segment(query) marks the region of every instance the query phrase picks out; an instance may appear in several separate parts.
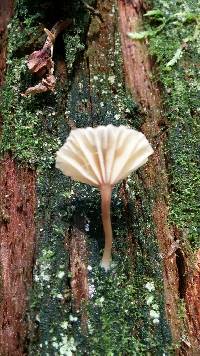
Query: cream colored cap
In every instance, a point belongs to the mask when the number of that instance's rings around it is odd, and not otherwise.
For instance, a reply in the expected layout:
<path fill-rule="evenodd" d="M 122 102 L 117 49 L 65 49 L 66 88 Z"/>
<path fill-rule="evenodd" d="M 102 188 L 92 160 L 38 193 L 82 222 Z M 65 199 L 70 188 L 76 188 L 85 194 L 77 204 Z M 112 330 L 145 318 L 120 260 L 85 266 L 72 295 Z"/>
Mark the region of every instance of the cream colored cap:
<path fill-rule="evenodd" d="M 107 126 L 99 126 L 95 128 L 90 127 L 72 130 L 64 145 L 59 150 L 57 153 L 56 162 L 56 167 L 62 171 L 65 175 L 69 176 L 74 180 L 89 184 L 97 187 L 103 184 L 109 184 L 114 185 L 120 180 L 126 178 L 131 172 L 136 170 L 148 161 L 148 156 L 152 154 L 153 150 L 146 137 L 142 133 L 124 126 L 117 127 L 112 125 Z"/>

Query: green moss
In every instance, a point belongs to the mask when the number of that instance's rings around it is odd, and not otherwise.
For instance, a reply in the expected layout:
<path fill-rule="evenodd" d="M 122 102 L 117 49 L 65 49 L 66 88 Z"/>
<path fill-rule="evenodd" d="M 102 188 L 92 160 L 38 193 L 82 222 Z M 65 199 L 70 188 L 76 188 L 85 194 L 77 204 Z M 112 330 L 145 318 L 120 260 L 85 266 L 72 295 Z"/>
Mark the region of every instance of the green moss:
<path fill-rule="evenodd" d="M 37 224 L 38 228 L 37 257 L 34 272 L 34 282 L 33 289 L 30 296 L 30 315 L 32 322 L 35 327 L 32 329 L 31 340 L 29 351 L 29 355 L 54 354 L 67 347 L 73 349 L 75 346 L 73 342 L 73 333 L 72 324 L 70 320 L 71 308 L 71 298 L 68 273 L 68 255 L 64 247 L 64 242 L 71 218 L 73 209 L 70 205 L 66 206 L 66 196 L 70 196 L 71 191 L 68 180 L 57 171 L 48 170 L 40 172 L 38 180 L 38 197 Z"/>
<path fill-rule="evenodd" d="M 2 92 L 1 99 L 0 110 L 3 116 L 3 127 L 0 146 L 0 154 L 2 155 L 6 152 L 12 152 L 13 156 L 19 161 L 45 168 L 50 167 L 54 160 L 54 155 L 61 143 L 59 133 L 62 127 L 62 119 L 59 115 L 64 113 L 60 100 L 69 84 L 69 82 L 61 89 L 57 82 L 57 93 L 47 93 L 23 98 L 22 94 L 28 87 L 33 86 L 40 80 L 33 76 L 29 71 L 26 64 L 27 56 L 35 49 L 41 48 L 45 39 L 43 28 L 39 21 L 47 22 L 41 9 L 38 3 L 36 7 L 40 13 L 35 15 L 29 15 L 32 10 L 29 3 L 25 1 L 18 1 L 16 4 L 15 16 L 9 25 L 8 48 L 6 81 Z M 84 29 L 89 21 L 89 16 L 88 11 L 84 10 L 82 18 L 77 18 L 78 23 L 77 27 L 71 29 L 71 34 L 67 33 L 64 39 L 67 60 L 65 64 L 70 65 L 69 72 L 73 70 L 73 65 L 80 51 L 84 49 L 83 41 L 85 34 Z M 69 17 L 77 14 L 83 6 L 78 0 L 73 8 L 66 6 L 63 11 L 66 11 Z M 55 16 L 49 14 L 49 19 Z"/>
<path fill-rule="evenodd" d="M 113 267 L 109 273 L 103 272 L 97 265 L 96 258 L 91 257 L 89 263 L 92 268 L 89 274 L 89 284 L 90 296 L 89 309 L 90 313 L 89 326 L 90 337 L 85 350 L 89 350 L 90 354 L 95 355 L 123 355 L 125 350 L 128 354 L 139 355 L 156 354 L 161 355 L 169 350 L 170 336 L 164 313 L 162 277 L 162 272 L 160 266 L 159 250 L 154 233 L 154 229 L 151 218 L 151 213 L 150 196 L 144 191 L 139 179 L 135 175 L 128 180 L 126 188 L 129 192 L 129 199 L 128 213 L 131 224 L 128 231 L 125 217 L 127 213 L 124 209 L 124 205 L 119 195 L 119 186 L 114 189 L 112 199 L 112 218 L 114 238 L 113 245 Z M 133 255 L 131 253 L 129 242 L 126 237 L 131 234 L 134 240 Z M 90 235 L 96 235 L 97 231 L 91 223 L 90 230 Z M 143 203 L 142 207 L 138 207 L 138 199 L 139 195 Z"/>
<path fill-rule="evenodd" d="M 198 121 L 199 111 L 199 97 L 198 93 L 199 77 L 198 71 L 199 51 L 200 50 L 198 37 L 199 29 L 199 14 L 197 11 L 197 4 L 190 0 L 178 1 L 164 1 L 156 0 L 151 2 L 153 9 L 159 9 L 162 13 L 162 20 L 152 17 L 145 20 L 147 28 L 155 30 L 161 21 L 165 23 L 164 29 L 149 39 L 151 53 L 155 56 L 159 70 L 159 76 L 162 86 L 165 114 L 169 121 L 168 138 L 166 150 L 169 161 L 170 182 L 171 186 L 170 211 L 170 220 L 172 224 L 176 224 L 183 231 L 183 235 L 187 236 L 193 247 L 199 247 L 199 209 L 198 188 L 200 180 L 200 176 L 198 166 L 198 148 L 200 137 L 200 126 Z"/>
<path fill-rule="evenodd" d="M 97 286 L 94 296 L 92 299 L 93 317 L 90 322 L 89 330 L 91 335 L 90 342 L 90 353 L 93 355 L 102 355 L 115 354 L 122 355 L 124 351 L 131 354 L 147 354 L 147 352 L 160 352 L 165 350 L 165 346 L 161 347 L 159 340 L 160 325 L 153 324 L 155 319 L 149 317 L 152 306 L 147 305 L 148 292 L 145 288 L 144 279 L 138 279 L 137 274 L 133 275 L 127 279 L 127 272 L 125 268 L 126 263 L 122 263 L 121 268 L 114 269 L 109 276 L 105 276 L 102 282 L 102 273 L 95 273 L 95 283 Z M 154 308 L 159 308 L 155 297 L 154 302 Z M 160 315 L 158 310 L 157 315 Z"/>
<path fill-rule="evenodd" d="M 56 133 L 57 123 L 54 118 L 55 114 L 55 96 L 52 94 L 48 94 L 32 97 L 25 98 L 21 96 L 25 89 L 33 84 L 32 75 L 28 73 L 25 57 L 21 58 L 15 54 L 30 37 L 32 32 L 37 32 L 35 27 L 31 26 L 32 20 L 23 22 L 24 29 L 21 36 L 21 24 L 16 15 L 9 26 L 9 37 L 8 60 L 8 65 L 5 84 L 2 92 L 0 109 L 3 116 L 3 128 L 0 146 L 0 152 L 2 156 L 6 152 L 12 152 L 13 156 L 20 161 L 34 165 L 48 166 L 52 165 L 54 153 L 60 144 L 60 140 L 55 136 L 52 135 L 53 130 Z"/>

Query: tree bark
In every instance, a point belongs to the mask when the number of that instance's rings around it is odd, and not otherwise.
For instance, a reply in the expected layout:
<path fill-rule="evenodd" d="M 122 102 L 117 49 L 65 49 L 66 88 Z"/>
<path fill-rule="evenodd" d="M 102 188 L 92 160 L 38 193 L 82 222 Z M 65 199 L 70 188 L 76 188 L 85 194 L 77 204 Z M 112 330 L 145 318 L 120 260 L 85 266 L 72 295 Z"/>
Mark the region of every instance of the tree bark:
<path fill-rule="evenodd" d="M 0 185 L 1 189 L 0 214 L 0 355 L 66 355 L 70 354 L 113 355 L 136 354 L 162 355 L 170 353 L 180 355 L 198 355 L 200 344 L 199 336 L 200 322 L 198 290 L 200 286 L 199 250 L 191 254 L 178 243 L 183 232 L 176 226 L 169 223 L 169 200 L 171 192 L 169 170 L 170 161 L 165 152 L 165 145 L 168 139 L 167 132 L 162 129 L 170 125 L 163 114 L 165 102 L 160 88 L 152 78 L 154 68 L 146 40 L 139 41 L 130 39 L 127 34 L 141 29 L 146 5 L 143 1 L 103 0 L 84 2 L 77 0 L 72 2 L 60 1 L 57 7 L 54 2 L 38 2 L 16 1 L 14 13 L 12 1 L 3 0 L 0 5 L 0 85 L 4 85 L 2 92 Z M 118 125 L 127 125 L 143 132 L 154 148 L 154 153 L 147 165 L 114 188 L 111 201 L 111 218 L 113 229 L 113 266 L 107 273 L 99 267 L 104 244 L 99 191 L 65 177 L 55 169 L 55 154 L 73 128 L 111 124 Z M 51 68 L 35 76 L 27 68 L 27 58 L 36 57 L 46 40 L 44 28 L 51 29 L 58 22 L 70 18 L 68 28 L 55 39 L 53 57 L 48 53 Z M 55 79 L 55 88 L 46 86 L 45 92 L 34 94 L 31 89 L 27 97 L 20 95 L 45 80 L 49 70 Z M 184 304 L 184 319 L 180 314 L 180 303 Z M 7 25 L 13 15 L 8 36 Z M 5 46 L 8 40 L 8 54 Z"/>

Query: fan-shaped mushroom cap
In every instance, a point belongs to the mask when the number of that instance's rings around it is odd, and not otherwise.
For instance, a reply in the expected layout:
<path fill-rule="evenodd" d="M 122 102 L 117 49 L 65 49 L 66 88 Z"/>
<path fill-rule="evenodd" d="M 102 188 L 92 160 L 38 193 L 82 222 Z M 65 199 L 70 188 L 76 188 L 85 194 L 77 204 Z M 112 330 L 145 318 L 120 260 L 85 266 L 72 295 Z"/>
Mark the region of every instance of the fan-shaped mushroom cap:
<path fill-rule="evenodd" d="M 94 128 L 89 127 L 72 130 L 66 142 L 57 153 L 56 162 L 56 167 L 60 169 L 65 175 L 69 176 L 74 180 L 89 184 L 96 187 L 106 184 L 114 185 L 120 180 L 125 178 L 132 172 L 147 162 L 148 156 L 152 154 L 153 150 L 147 139 L 142 133 L 124 126 L 116 127 L 112 125 L 100 126 Z"/>

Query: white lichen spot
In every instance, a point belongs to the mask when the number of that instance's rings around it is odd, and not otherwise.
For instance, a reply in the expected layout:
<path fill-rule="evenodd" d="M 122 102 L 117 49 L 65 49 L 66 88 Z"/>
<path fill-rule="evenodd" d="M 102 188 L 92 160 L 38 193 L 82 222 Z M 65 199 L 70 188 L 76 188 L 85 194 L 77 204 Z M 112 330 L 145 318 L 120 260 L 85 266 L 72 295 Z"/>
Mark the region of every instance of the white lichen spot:
<path fill-rule="evenodd" d="M 152 309 L 151 311 L 150 309 L 150 313 L 149 313 L 151 318 L 155 319 L 159 319 L 160 315 L 161 314 L 157 311 Z"/>
<path fill-rule="evenodd" d="M 94 330 L 89 320 L 88 323 L 88 328 L 89 334 L 93 334 Z"/>
<path fill-rule="evenodd" d="M 98 80 L 98 76 L 96 74 L 93 78 L 94 81 Z"/>
<path fill-rule="evenodd" d="M 115 116 L 114 114 L 114 118 L 117 120 L 121 119 L 120 118 L 120 114 L 116 114 Z"/>
<path fill-rule="evenodd" d="M 43 272 L 40 274 L 40 279 L 44 281 L 49 282 L 50 280 L 50 275 L 46 274 Z"/>
<path fill-rule="evenodd" d="M 90 228 L 89 230 L 89 224 L 87 222 L 85 225 L 85 231 L 88 232 L 89 232 Z"/>
<path fill-rule="evenodd" d="M 36 115 L 40 115 L 44 113 L 40 110 L 37 110 L 36 113 Z"/>
<path fill-rule="evenodd" d="M 73 315 L 70 314 L 69 319 L 71 322 L 75 322 L 79 319 L 78 318 L 73 316 Z"/>
<path fill-rule="evenodd" d="M 102 102 L 100 102 L 100 107 L 104 107 L 104 103 Z"/>
<path fill-rule="evenodd" d="M 155 290 L 154 282 L 148 282 L 145 284 L 145 288 L 149 291 L 150 291 L 150 292 Z"/>
<path fill-rule="evenodd" d="M 68 326 L 69 325 L 67 321 L 65 321 L 61 323 L 61 328 L 64 328 L 62 329 L 67 330 Z"/>
<path fill-rule="evenodd" d="M 146 302 L 148 306 L 151 305 L 154 299 L 154 297 L 153 296 L 149 296 L 146 301 Z"/>
<path fill-rule="evenodd" d="M 97 299 L 95 304 L 101 307 L 102 307 L 105 300 L 105 299 L 103 296 L 101 297 L 98 299 Z"/>
<path fill-rule="evenodd" d="M 95 286 L 92 284 L 90 284 L 88 288 L 89 298 L 92 298 L 94 296 L 95 290 Z"/>
<path fill-rule="evenodd" d="M 35 318 L 36 321 L 40 322 L 40 317 L 38 313 Z"/>
<path fill-rule="evenodd" d="M 159 324 L 159 319 L 155 318 L 154 320 L 153 318 L 153 324 Z"/>
<path fill-rule="evenodd" d="M 152 309 L 157 310 L 159 309 L 159 306 L 157 304 L 153 304 L 152 307 Z"/>
<path fill-rule="evenodd" d="M 35 282 L 39 282 L 40 280 L 39 276 L 36 274 L 34 277 Z"/>
<path fill-rule="evenodd" d="M 109 80 L 110 84 L 114 84 L 115 80 L 115 75 L 111 75 L 108 77 L 108 82 Z"/>
<path fill-rule="evenodd" d="M 73 337 L 70 338 L 70 340 L 66 334 L 64 337 L 63 335 L 61 342 L 59 344 L 60 348 L 59 349 L 59 353 L 60 355 L 69 356 L 73 356 L 74 353 L 72 352 L 76 351 L 76 347 L 75 342 Z"/>
<path fill-rule="evenodd" d="M 59 345 L 57 341 L 56 343 L 55 340 L 52 344 L 52 346 L 56 349 L 58 349 Z"/>
<path fill-rule="evenodd" d="M 79 82 L 78 85 L 80 90 L 84 89 L 83 88 L 83 83 Z"/>
<path fill-rule="evenodd" d="M 87 269 L 89 270 L 87 271 L 91 271 L 92 270 L 92 266 L 88 265 Z"/>
<path fill-rule="evenodd" d="M 65 276 L 65 272 L 63 271 L 59 271 L 57 275 L 58 278 L 61 279 Z"/>

